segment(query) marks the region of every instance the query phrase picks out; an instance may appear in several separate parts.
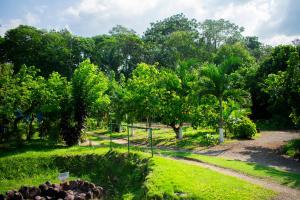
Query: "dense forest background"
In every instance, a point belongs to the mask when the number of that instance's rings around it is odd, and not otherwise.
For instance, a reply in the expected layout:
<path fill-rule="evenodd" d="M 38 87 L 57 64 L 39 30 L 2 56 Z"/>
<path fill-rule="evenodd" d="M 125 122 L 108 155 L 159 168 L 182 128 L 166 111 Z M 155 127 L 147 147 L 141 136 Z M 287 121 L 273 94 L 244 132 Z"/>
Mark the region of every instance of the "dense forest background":
<path fill-rule="evenodd" d="M 187 18 L 182 13 L 150 24 L 144 35 L 138 35 L 134 30 L 118 25 L 112 28 L 108 34 L 97 35 L 93 37 L 82 37 L 71 34 L 68 30 L 41 30 L 34 27 L 23 25 L 7 31 L 4 37 L 0 37 L 0 102 L 1 142 L 14 138 L 21 142 L 25 135 L 29 141 L 36 130 L 43 137 L 50 137 L 56 140 L 61 137 L 70 145 L 77 143 L 83 129 L 89 126 L 113 119 L 115 123 L 141 121 L 147 121 L 150 127 L 152 122 L 160 122 L 172 126 L 178 138 L 178 130 L 185 121 L 195 126 L 230 127 L 234 120 L 245 116 L 255 122 L 258 128 L 269 129 L 291 129 L 298 128 L 300 124 L 300 43 L 297 39 L 293 41 L 293 45 L 281 45 L 273 47 L 261 43 L 256 36 L 243 36 L 244 28 L 225 20 L 206 20 L 202 22 Z"/>

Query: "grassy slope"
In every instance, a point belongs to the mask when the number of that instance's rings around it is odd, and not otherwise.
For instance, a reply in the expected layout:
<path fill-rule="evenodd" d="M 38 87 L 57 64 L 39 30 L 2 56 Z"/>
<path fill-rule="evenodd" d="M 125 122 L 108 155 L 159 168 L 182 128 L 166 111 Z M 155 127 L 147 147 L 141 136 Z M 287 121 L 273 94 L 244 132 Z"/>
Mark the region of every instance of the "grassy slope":
<path fill-rule="evenodd" d="M 279 183 L 285 185 L 296 188 L 300 188 L 300 174 L 289 172 L 279 169 L 253 163 L 239 161 L 228 159 L 211 156 L 187 153 L 183 152 L 165 151 L 161 151 L 161 153 L 167 155 L 193 159 L 199 161 L 208 163 L 226 168 L 232 169 L 239 172 L 249 175 L 274 181 Z"/>
<path fill-rule="evenodd" d="M 57 182 L 56 176 L 59 171 L 68 169 L 71 173 L 72 178 L 83 178 L 95 182 L 104 186 L 102 180 L 107 174 L 111 173 L 109 181 L 119 181 L 118 187 L 124 186 L 123 188 L 119 188 L 124 198 L 129 199 L 136 197 L 146 192 L 147 198 L 152 199 L 224 199 L 225 196 L 228 199 L 267 199 L 273 195 L 273 192 L 235 178 L 223 175 L 210 170 L 157 156 L 150 160 L 150 174 L 146 177 L 145 188 L 142 187 L 143 183 L 141 182 L 137 185 L 131 184 L 129 180 L 134 183 L 138 183 L 141 177 L 136 174 L 141 173 L 134 168 L 141 165 L 136 156 L 131 157 L 128 161 L 120 162 L 123 158 L 115 158 L 111 164 L 111 158 L 107 159 L 91 157 L 90 154 L 104 155 L 108 150 L 108 148 L 75 147 L 71 148 L 63 148 L 42 150 L 43 148 L 27 151 L 19 151 L 19 153 L 9 152 L 0 154 L 0 191 L 11 189 L 25 184 L 30 185 L 37 185 L 47 180 Z M 137 153 L 142 159 L 149 156 L 149 154 L 141 153 Z M 123 149 L 119 149 L 118 152 L 127 152 Z M 138 164 L 135 167 L 134 162 Z M 127 182 L 122 185 L 121 182 Z M 113 183 L 108 184 L 110 187 Z M 112 175 L 117 173 L 117 176 Z M 86 166 L 88 162 L 90 165 Z M 120 191 L 113 191 L 117 193 Z"/>
<path fill-rule="evenodd" d="M 156 153 L 159 153 L 171 156 L 183 157 L 193 159 L 212 164 L 222 167 L 232 169 L 239 172 L 249 175 L 270 180 L 291 187 L 296 188 L 300 188 L 300 174 L 289 172 L 279 169 L 272 167 L 262 165 L 253 163 L 239 161 L 210 156 L 201 155 L 184 152 L 169 151 L 163 150 L 158 150 L 157 148 Z M 295 145 L 290 145 L 285 147 L 292 152 Z M 189 137 L 194 135 L 195 133 L 192 132 L 188 134 L 186 141 L 189 141 Z M 158 136 L 161 137 L 171 137 L 167 134 L 166 136 Z M 298 141 L 291 143 L 293 144 L 297 144 Z M 137 147 L 133 147 L 139 149 L 144 149 Z M 260 137 L 259 133 L 256 137 Z M 125 134 L 124 132 L 120 134 Z M 117 137 L 117 135 L 114 136 Z"/>
<path fill-rule="evenodd" d="M 180 161 L 165 159 L 167 158 L 156 157 L 154 160 L 155 166 L 152 173 L 147 177 L 146 186 L 148 190 L 148 197 L 159 199 L 178 199 L 182 198 L 187 199 L 239 199 L 269 199 L 274 193 L 270 191 L 230 176 L 222 175 L 216 172 Z"/>

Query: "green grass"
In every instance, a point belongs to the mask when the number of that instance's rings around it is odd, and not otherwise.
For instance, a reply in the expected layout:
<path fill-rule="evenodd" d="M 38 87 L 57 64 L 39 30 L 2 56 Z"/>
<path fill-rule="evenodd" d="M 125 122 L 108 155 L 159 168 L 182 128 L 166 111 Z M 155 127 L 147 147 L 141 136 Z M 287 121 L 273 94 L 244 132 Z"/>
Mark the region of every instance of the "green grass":
<path fill-rule="evenodd" d="M 145 185 L 147 190 L 147 197 L 151 199 L 230 199 L 234 200 L 247 199 L 268 199 L 275 194 L 274 192 L 262 188 L 241 180 L 237 178 L 220 174 L 211 170 L 182 162 L 183 161 L 172 160 L 160 157 L 153 158 L 154 166 L 151 167 L 152 171 L 147 178 Z"/>
<path fill-rule="evenodd" d="M 218 142 L 218 135 L 213 130 L 209 129 L 195 129 L 188 127 L 184 128 L 183 139 L 178 141 L 175 137 L 175 134 L 173 130 L 169 128 L 163 128 L 159 130 L 153 130 L 153 145 L 160 147 L 178 148 L 182 149 L 191 150 L 199 150 L 204 148 L 208 146 L 216 145 Z M 136 144 L 143 145 L 148 144 L 148 133 L 144 130 L 136 129 L 134 135 L 130 137 L 130 141 Z M 109 138 L 109 133 L 105 130 L 94 130 L 96 131 L 91 131 L 86 135 L 103 135 Z M 119 133 L 112 133 L 112 138 L 122 138 L 127 139 L 127 130 Z M 231 140 L 229 139 L 225 142 L 230 142 Z M 95 140 L 95 138 L 92 139 Z"/>
<path fill-rule="evenodd" d="M 0 192 L 19 187 L 22 185 L 38 185 L 48 180 L 54 182 L 58 182 L 57 177 L 58 173 L 64 171 L 69 171 L 72 179 L 79 178 L 94 182 L 104 187 L 108 194 L 108 199 L 216 199 L 268 199 L 276 194 L 271 191 L 236 178 L 225 175 L 197 166 L 170 159 L 157 156 L 150 158 L 150 154 L 135 151 L 131 154 L 126 154 L 126 148 L 116 148 L 115 152 L 107 153 L 110 148 L 103 147 L 99 148 L 91 147 L 76 147 L 68 148 L 60 146 L 50 146 L 45 147 L 32 143 L 19 148 L 1 152 L 0 157 Z"/>
<path fill-rule="evenodd" d="M 290 140 L 283 148 L 283 152 L 287 155 L 291 157 L 293 157 L 299 159 L 300 157 L 300 139 L 293 139 L 295 140 Z"/>
<path fill-rule="evenodd" d="M 248 175 L 269 180 L 280 183 L 280 184 L 295 188 L 300 188 L 300 174 L 289 172 L 279 169 L 254 163 L 245 162 L 234 160 L 217 157 L 188 153 L 184 152 L 168 151 L 159 151 L 165 155 L 186 158 L 191 159 L 203 162 L 212 164 L 218 166 L 234 170 Z"/>

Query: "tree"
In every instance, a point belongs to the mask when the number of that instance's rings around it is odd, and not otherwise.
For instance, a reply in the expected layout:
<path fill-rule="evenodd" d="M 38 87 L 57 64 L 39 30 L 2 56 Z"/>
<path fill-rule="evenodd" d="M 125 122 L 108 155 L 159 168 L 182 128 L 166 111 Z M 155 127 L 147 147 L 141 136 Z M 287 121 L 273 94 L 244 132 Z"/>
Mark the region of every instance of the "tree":
<path fill-rule="evenodd" d="M 275 107 L 278 107 L 285 103 L 285 109 L 289 111 L 289 116 L 295 125 L 300 126 L 300 111 L 299 107 L 300 95 L 300 60 L 298 52 L 292 52 L 288 61 L 287 62 L 288 68 L 284 71 L 278 71 L 277 73 L 273 73 L 268 75 L 264 82 L 265 87 L 261 89 L 270 96 L 270 100 Z"/>
<path fill-rule="evenodd" d="M 42 77 L 37 75 L 38 71 L 35 67 L 28 67 L 23 65 L 17 73 L 13 75 L 13 70 L 11 69 L 11 65 L 2 65 L 3 69 L 1 73 L 1 90 L 0 94 L 1 98 L 1 116 L 3 120 L 8 122 L 8 124 L 11 124 L 11 131 L 16 138 L 19 143 L 22 142 L 22 134 L 18 128 L 18 124 L 22 121 L 26 124 L 27 128 L 26 133 L 27 140 L 31 139 L 33 135 L 33 128 L 32 124 L 34 119 L 36 118 L 36 114 L 46 98 L 45 86 L 45 79 Z"/>
<path fill-rule="evenodd" d="M 12 62 L 14 65 L 14 73 L 18 72 L 23 64 L 25 64 L 28 66 L 39 66 L 40 61 L 38 56 L 42 48 L 41 44 L 44 32 L 39 30 L 34 27 L 22 25 L 14 29 L 8 30 L 5 34 L 4 40 L 1 45 L 3 50 L 1 57 L 5 58 L 5 62 Z"/>
<path fill-rule="evenodd" d="M 158 94 L 159 92 L 157 89 L 157 80 L 159 72 L 156 68 L 156 66 L 148 65 L 144 63 L 140 63 L 137 67 L 132 73 L 132 77 L 128 80 L 126 88 L 126 95 L 125 99 L 127 111 L 136 116 L 142 118 L 142 117 L 146 118 L 147 122 L 147 126 L 151 127 L 151 122 L 158 112 L 159 104 Z"/>
<path fill-rule="evenodd" d="M 201 59 L 202 54 L 200 54 L 198 49 L 202 44 L 199 39 L 199 35 L 198 31 L 199 23 L 194 19 L 189 19 L 182 14 L 178 14 L 156 22 L 151 24 L 144 34 L 143 39 L 145 41 L 147 50 L 146 55 L 146 62 L 153 64 L 157 62 L 160 67 L 165 67 L 174 69 L 180 60 L 184 58 L 187 59 L 194 57 L 200 57 Z M 205 56 L 205 51 L 201 51 Z"/>
<path fill-rule="evenodd" d="M 121 25 L 116 25 L 116 26 L 112 28 L 109 32 L 109 34 L 114 35 L 112 36 L 121 35 L 136 35 L 136 33 L 133 29 L 129 29 Z"/>
<path fill-rule="evenodd" d="M 232 44 L 238 41 L 241 41 L 243 37 L 241 33 L 244 31 L 244 28 L 237 25 L 227 20 L 222 19 L 216 20 L 215 20 L 208 19 L 203 22 L 200 24 L 201 35 L 203 38 L 208 47 L 213 50 L 217 50 L 217 48 L 223 44 Z"/>
<path fill-rule="evenodd" d="M 157 83 L 157 87 L 159 90 L 159 105 L 160 107 L 158 112 L 162 122 L 172 127 L 176 135 L 176 139 L 182 139 L 182 129 L 183 123 L 191 121 L 191 111 L 195 105 L 195 102 L 192 101 L 193 97 L 193 87 L 197 81 L 198 72 L 196 67 L 193 62 L 181 62 L 177 67 L 175 72 L 168 69 L 164 69 L 160 71 Z"/>
<path fill-rule="evenodd" d="M 68 145 L 73 145 L 78 143 L 82 131 L 84 127 L 85 118 L 91 113 L 95 110 L 105 110 L 109 104 L 109 97 L 105 93 L 108 88 L 108 80 L 106 76 L 100 71 L 99 71 L 95 65 L 91 64 L 89 60 L 86 60 L 82 62 L 74 72 L 72 79 L 72 95 L 74 103 L 74 113 L 75 129 L 73 134 L 64 137 Z"/>
<path fill-rule="evenodd" d="M 217 98 L 219 105 L 219 120 L 218 124 L 219 128 L 219 140 L 221 144 L 224 141 L 223 130 L 223 100 L 228 97 L 236 96 L 237 97 L 243 93 L 240 89 L 232 88 L 231 86 L 229 75 L 236 69 L 237 69 L 241 62 L 240 58 L 234 57 L 229 57 L 224 60 L 221 64 L 217 65 L 211 64 L 207 64 L 202 67 L 200 74 L 201 78 L 200 80 L 201 94 L 213 95 Z"/>
<path fill-rule="evenodd" d="M 99 65 L 102 69 L 108 73 L 111 73 L 108 71 L 113 71 L 117 79 L 119 79 L 121 72 L 128 78 L 136 65 L 144 60 L 143 56 L 144 48 L 144 44 L 142 40 L 136 35 L 131 33 L 120 33 L 111 36 L 103 35 L 94 37 L 95 45 L 96 45 L 96 49 L 93 55 L 92 60 Z"/>
<path fill-rule="evenodd" d="M 265 81 L 270 74 L 277 74 L 281 71 L 282 73 L 288 69 L 288 61 L 293 53 L 297 53 L 297 48 L 291 45 L 281 45 L 274 48 L 269 56 L 266 57 L 261 63 L 259 67 L 255 76 L 256 77 L 256 81 L 252 88 L 251 92 L 253 101 L 253 114 L 256 119 L 271 119 L 275 121 L 280 127 L 276 128 L 289 128 L 293 123 L 289 120 L 289 116 L 291 112 L 291 107 L 286 107 L 286 98 L 274 98 L 269 95 L 272 93 L 268 93 L 266 90 L 267 85 L 265 85 Z"/>

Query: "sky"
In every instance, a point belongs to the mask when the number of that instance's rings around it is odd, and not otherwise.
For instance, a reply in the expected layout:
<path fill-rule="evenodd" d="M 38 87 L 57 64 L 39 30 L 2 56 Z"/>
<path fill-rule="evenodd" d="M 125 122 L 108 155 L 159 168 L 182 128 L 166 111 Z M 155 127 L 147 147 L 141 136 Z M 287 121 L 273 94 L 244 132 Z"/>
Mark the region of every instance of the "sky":
<path fill-rule="evenodd" d="M 236 24 L 245 28 L 243 36 L 258 36 L 261 42 L 271 45 L 287 44 L 296 38 L 300 38 L 300 0 L 0 0 L 0 35 L 3 36 L 8 29 L 14 28 L 21 24 L 29 25 L 45 29 L 58 29 L 66 28 L 74 34 L 82 36 L 93 36 L 106 33 L 116 25 L 121 25 L 133 29 L 140 35 L 149 27 L 151 22 L 155 22 L 175 14 L 181 13 L 185 14 L 188 18 L 194 18 L 200 22 L 206 19 L 226 19 Z"/>

